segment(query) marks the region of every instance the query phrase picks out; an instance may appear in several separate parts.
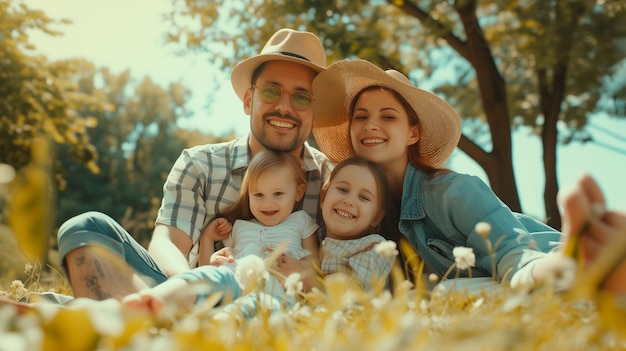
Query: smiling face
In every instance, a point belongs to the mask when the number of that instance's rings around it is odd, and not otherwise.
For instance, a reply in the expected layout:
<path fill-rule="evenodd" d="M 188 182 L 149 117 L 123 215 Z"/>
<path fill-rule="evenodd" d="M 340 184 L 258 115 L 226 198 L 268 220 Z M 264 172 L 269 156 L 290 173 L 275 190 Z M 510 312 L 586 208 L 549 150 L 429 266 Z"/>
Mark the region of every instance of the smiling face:
<path fill-rule="evenodd" d="M 248 192 L 250 210 L 253 216 L 262 224 L 266 226 L 274 226 L 284 221 L 293 211 L 296 203 L 301 200 L 306 188 L 306 184 L 298 184 L 292 171 L 287 167 L 281 167 L 281 168 L 264 172 L 253 184 L 251 182 Z"/>
<path fill-rule="evenodd" d="M 326 236 L 335 239 L 355 239 L 367 234 L 370 227 L 376 227 L 382 219 L 384 213 L 381 207 L 381 201 L 375 177 L 367 167 L 359 165 L 347 165 L 333 175 L 329 184 L 322 192 L 321 201 L 322 214 L 326 228 Z"/>
<path fill-rule="evenodd" d="M 395 96 L 389 91 L 379 88 L 372 88 L 361 93 L 356 99 L 353 106 L 350 127 L 351 142 L 355 152 L 359 156 L 388 168 L 398 165 L 405 166 L 408 161 L 409 154 L 408 147 L 416 143 L 419 139 L 419 130 L 417 125 L 411 125 L 405 109 Z"/>
<path fill-rule="evenodd" d="M 292 105 L 289 93 L 300 91 L 312 93 L 312 82 L 317 73 L 309 68 L 296 63 L 283 61 L 270 61 L 265 63 L 260 74 L 254 83 L 257 88 L 269 83 L 281 88 L 284 92 L 277 101 L 270 103 L 263 101 L 259 89 L 250 88 L 244 95 L 244 111 L 251 116 L 251 135 L 250 146 L 253 155 L 263 149 L 299 154 L 305 141 L 311 133 L 313 113 L 311 106 L 303 110 L 295 109 Z"/>

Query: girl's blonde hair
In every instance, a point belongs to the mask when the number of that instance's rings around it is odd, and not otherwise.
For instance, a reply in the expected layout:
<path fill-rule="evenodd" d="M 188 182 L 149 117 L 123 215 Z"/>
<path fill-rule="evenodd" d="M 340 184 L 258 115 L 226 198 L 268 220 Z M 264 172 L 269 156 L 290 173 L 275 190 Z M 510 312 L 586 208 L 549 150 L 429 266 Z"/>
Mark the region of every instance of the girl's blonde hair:
<path fill-rule="evenodd" d="M 254 218 L 249 205 L 249 189 L 253 188 L 261 177 L 270 172 L 276 171 L 284 168 L 288 168 L 296 181 L 297 186 L 304 184 L 305 188 L 307 184 L 307 177 L 301 160 L 290 153 L 264 150 L 253 157 L 248 166 L 242 182 L 239 197 L 235 203 L 224 210 L 219 216 L 225 218 L 231 223 L 238 219 L 248 220 Z M 294 210 L 300 205 L 301 200 L 294 204 Z"/>

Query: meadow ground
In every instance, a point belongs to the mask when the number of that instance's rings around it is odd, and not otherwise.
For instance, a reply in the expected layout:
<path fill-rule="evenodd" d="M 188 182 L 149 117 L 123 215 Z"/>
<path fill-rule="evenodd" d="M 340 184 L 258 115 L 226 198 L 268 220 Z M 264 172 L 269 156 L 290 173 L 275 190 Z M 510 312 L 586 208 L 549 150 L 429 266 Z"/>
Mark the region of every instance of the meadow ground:
<path fill-rule="evenodd" d="M 404 281 L 400 272 L 395 270 L 394 293 L 382 290 L 366 293 L 350 283 L 347 276 L 339 274 L 326 277 L 324 294 L 318 291 L 300 295 L 298 305 L 273 314 L 259 300 L 259 314 L 249 320 L 214 304 L 220 296 L 211 296 L 190 310 L 177 307 L 176 300 L 168 301 L 167 307 L 157 317 L 146 312 L 126 308 L 114 299 L 98 302 L 79 298 L 64 306 L 40 302 L 18 307 L 6 301 L 17 301 L 28 293 L 50 291 L 71 295 L 71 290 L 57 268 L 43 268 L 38 264 L 15 262 L 10 264 L 23 264 L 19 269 L 7 270 L 10 254 L 4 254 L 0 281 L 0 293 L 5 302 L 0 305 L 0 350 L 287 350 L 511 350 L 626 350 L 626 304 L 597 291 L 585 298 L 566 292 L 557 293 L 550 285 L 535 289 L 500 287 L 473 293 L 453 289 L 428 291 L 420 284 L 414 286 Z M 1 243 L 5 253 L 12 252 L 6 240 Z"/>

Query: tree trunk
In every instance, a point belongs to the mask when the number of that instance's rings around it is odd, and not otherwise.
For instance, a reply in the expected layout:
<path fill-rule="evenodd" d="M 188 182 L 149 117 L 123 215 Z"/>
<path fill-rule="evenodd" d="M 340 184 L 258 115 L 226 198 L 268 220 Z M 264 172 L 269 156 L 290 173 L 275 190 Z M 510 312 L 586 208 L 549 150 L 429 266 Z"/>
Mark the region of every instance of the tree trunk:
<path fill-rule="evenodd" d="M 476 0 L 457 2 L 455 6 L 464 26 L 467 40 L 463 41 L 450 32 L 445 32 L 445 28 L 441 25 L 426 12 L 412 3 L 404 2 L 397 4 L 392 0 L 388 0 L 389 3 L 400 7 L 403 11 L 421 21 L 435 27 L 442 33 L 441 38 L 445 41 L 474 67 L 478 79 L 481 99 L 492 138 L 492 151 L 488 153 L 463 135 L 458 147 L 478 163 L 485 171 L 489 179 L 490 185 L 495 194 L 514 211 L 521 212 L 521 208 L 512 161 L 511 131 L 505 83 L 496 66 L 494 58 L 476 17 Z"/>
<path fill-rule="evenodd" d="M 476 160 L 484 169 L 489 179 L 491 188 L 513 211 L 521 212 L 521 206 L 514 173 L 512 159 L 512 146 L 510 120 L 504 80 L 496 66 L 495 61 L 478 21 L 476 14 L 476 1 L 465 1 L 456 4 L 456 8 L 464 27 L 467 38 L 466 51 L 461 53 L 472 65 L 476 71 L 482 103 L 489 127 L 492 139 L 492 151 L 487 156 L 475 157 L 470 150 L 468 155 Z M 459 144 L 462 151 L 466 146 L 466 141 Z"/>
<path fill-rule="evenodd" d="M 551 68 L 551 72 L 547 72 L 548 67 L 537 70 L 540 95 L 541 107 L 544 117 L 544 123 L 541 135 L 544 151 L 543 156 L 546 185 L 544 191 L 544 200 L 546 211 L 547 223 L 554 228 L 560 229 L 562 224 L 557 202 L 557 195 L 559 190 L 556 167 L 557 163 L 557 125 L 561 112 L 561 106 L 566 94 L 566 87 L 567 69 L 570 58 L 571 46 L 581 17 L 584 12 L 584 4 L 580 2 L 557 1 L 554 11 L 554 22 L 557 29 L 556 42 L 557 52 L 556 61 Z"/>
<path fill-rule="evenodd" d="M 545 177 L 544 200 L 546 216 L 545 221 L 547 224 L 557 229 L 561 228 L 561 220 L 556 198 L 559 188 L 557 178 L 557 156 L 556 152 L 557 144 L 557 122 L 561 111 L 560 104 L 562 98 L 564 87 L 565 68 L 563 67 L 554 71 L 554 78 L 549 84 L 546 69 L 537 71 L 541 105 L 541 109 L 544 116 L 544 121 L 541 133 L 541 137 L 543 149 L 543 161 Z"/>

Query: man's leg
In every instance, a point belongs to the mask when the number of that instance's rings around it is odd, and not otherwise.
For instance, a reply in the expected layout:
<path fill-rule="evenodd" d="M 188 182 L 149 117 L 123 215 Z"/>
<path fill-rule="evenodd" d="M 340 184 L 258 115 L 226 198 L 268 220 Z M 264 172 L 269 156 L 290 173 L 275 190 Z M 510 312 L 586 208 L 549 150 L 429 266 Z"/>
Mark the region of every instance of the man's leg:
<path fill-rule="evenodd" d="M 60 261 L 62 266 L 76 297 L 86 297 L 100 300 L 113 297 L 120 297 L 160 283 L 166 280 L 166 276 L 143 247 L 134 240 L 130 234 L 111 218 L 99 212 L 89 212 L 75 217 L 64 223 L 59 230 L 58 239 Z"/>
<path fill-rule="evenodd" d="M 97 245 L 85 245 L 68 252 L 65 258 L 65 265 L 69 281 L 75 297 L 85 297 L 100 300 L 116 297 L 122 297 L 134 292 L 150 287 L 147 282 L 143 281 L 129 266 L 114 253 L 108 249 Z"/>

